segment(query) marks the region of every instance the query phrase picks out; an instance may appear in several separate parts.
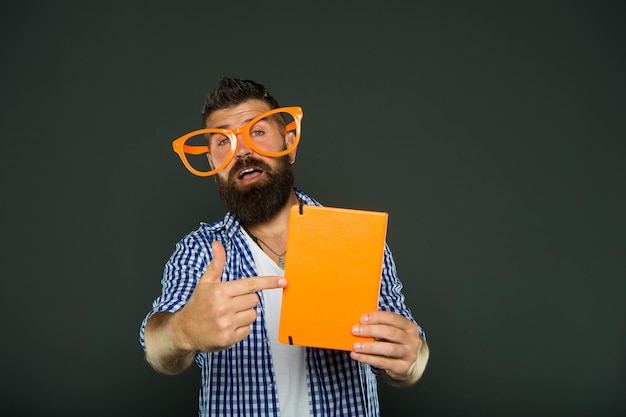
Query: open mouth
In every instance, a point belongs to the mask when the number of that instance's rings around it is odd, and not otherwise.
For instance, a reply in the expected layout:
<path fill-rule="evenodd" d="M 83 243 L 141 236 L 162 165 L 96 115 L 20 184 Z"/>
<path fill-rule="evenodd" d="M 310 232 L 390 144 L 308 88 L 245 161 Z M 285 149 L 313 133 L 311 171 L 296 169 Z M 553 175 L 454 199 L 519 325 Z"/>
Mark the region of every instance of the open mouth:
<path fill-rule="evenodd" d="M 263 172 L 262 170 L 254 167 L 249 167 L 240 171 L 238 175 L 238 179 L 242 180 L 246 178 L 246 177 L 253 176 L 260 174 Z"/>

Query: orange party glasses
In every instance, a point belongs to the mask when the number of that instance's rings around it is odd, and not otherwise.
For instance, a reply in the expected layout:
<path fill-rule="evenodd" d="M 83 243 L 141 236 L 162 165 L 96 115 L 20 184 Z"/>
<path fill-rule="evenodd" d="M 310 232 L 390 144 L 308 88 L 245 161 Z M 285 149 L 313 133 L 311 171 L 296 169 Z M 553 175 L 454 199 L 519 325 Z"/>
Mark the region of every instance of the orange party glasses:
<path fill-rule="evenodd" d="M 172 142 L 173 149 L 179 156 L 186 168 L 195 175 L 204 177 L 214 175 L 226 167 L 235 155 L 239 136 L 255 152 L 261 155 L 272 157 L 279 157 L 287 154 L 296 149 L 300 138 L 303 110 L 299 107 L 284 107 L 274 109 L 259 115 L 244 125 L 236 129 L 228 129 L 212 128 L 195 130 L 180 137 Z M 285 139 L 286 135 L 294 135 L 287 149 Z"/>

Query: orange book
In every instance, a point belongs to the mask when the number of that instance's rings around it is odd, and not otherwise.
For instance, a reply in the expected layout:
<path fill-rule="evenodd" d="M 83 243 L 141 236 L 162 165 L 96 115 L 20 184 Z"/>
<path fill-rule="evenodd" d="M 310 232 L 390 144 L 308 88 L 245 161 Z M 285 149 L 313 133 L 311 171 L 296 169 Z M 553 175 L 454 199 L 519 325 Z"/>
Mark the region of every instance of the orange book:
<path fill-rule="evenodd" d="M 374 339 L 354 336 L 351 331 L 353 325 L 358 324 L 362 315 L 377 310 L 388 217 L 388 213 L 327 207 L 294 205 L 290 212 L 286 258 L 284 274 L 288 282 L 283 292 L 278 338 L 281 343 L 341 350 L 351 350 L 356 341 L 368 341 Z"/>

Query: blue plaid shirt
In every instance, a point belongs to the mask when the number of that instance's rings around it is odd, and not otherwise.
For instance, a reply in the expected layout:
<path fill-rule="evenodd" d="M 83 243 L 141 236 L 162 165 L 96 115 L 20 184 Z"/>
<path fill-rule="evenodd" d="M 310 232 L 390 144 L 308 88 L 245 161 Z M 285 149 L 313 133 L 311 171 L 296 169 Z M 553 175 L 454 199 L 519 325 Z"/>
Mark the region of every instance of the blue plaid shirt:
<path fill-rule="evenodd" d="M 279 404 L 272 363 L 269 341 L 265 330 L 263 296 L 261 301 L 257 307 L 258 318 L 252 325 L 252 332 L 247 338 L 228 349 L 213 353 L 201 352 L 197 354 L 196 361 L 202 371 L 199 404 L 199 416 L 279 416 Z M 212 259 L 211 242 L 217 240 L 222 243 L 226 251 L 226 262 L 222 277 L 223 281 L 235 280 L 245 277 L 257 276 L 252 254 L 246 242 L 243 229 L 237 219 L 228 212 L 223 220 L 209 225 L 202 222 L 199 228 L 182 239 L 177 245 L 174 253 L 166 264 L 162 281 L 162 294 L 154 301 L 152 309 L 143 321 L 140 331 L 140 344 L 144 347 L 144 332 L 146 321 L 155 313 L 164 311 L 175 312 L 182 309 L 194 290 L 196 284 Z M 351 359 L 349 352 L 315 348 L 306 348 L 306 361 L 308 380 L 310 413 L 315 417 L 346 416 L 379 416 L 376 373 L 371 367 Z M 385 244 L 385 253 L 378 309 L 385 311 L 393 311 L 413 320 L 410 310 L 404 303 L 402 289 L 389 248 Z M 295 189 L 300 200 L 306 205 L 321 205 L 301 190 Z"/>

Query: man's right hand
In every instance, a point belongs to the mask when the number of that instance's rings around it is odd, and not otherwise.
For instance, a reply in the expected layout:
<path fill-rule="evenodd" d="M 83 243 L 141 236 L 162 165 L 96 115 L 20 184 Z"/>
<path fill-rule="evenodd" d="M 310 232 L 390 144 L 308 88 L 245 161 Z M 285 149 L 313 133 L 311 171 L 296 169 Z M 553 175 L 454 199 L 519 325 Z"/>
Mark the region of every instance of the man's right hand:
<path fill-rule="evenodd" d="M 185 307 L 175 314 L 172 325 L 178 348 L 189 351 L 217 351 L 229 348 L 249 335 L 251 331 L 251 324 L 257 319 L 256 307 L 260 301 L 257 292 L 266 289 L 282 288 L 287 284 L 284 277 L 275 276 L 253 277 L 231 281 L 221 282 L 222 271 L 226 260 L 224 248 L 220 242 L 212 242 L 213 259 L 200 279 Z"/>
<path fill-rule="evenodd" d="M 168 373 L 177 373 L 189 366 L 196 351 L 213 352 L 229 348 L 249 335 L 251 331 L 251 325 L 257 318 L 255 308 L 260 301 L 257 292 L 265 289 L 284 288 L 287 284 L 285 277 L 275 276 L 252 277 L 222 282 L 221 277 L 226 258 L 225 251 L 221 243 L 216 241 L 212 243 L 213 259 L 200 279 L 186 305 L 176 313 L 160 313 L 152 317 L 146 326 L 145 338 L 147 359 L 156 369 Z"/>

